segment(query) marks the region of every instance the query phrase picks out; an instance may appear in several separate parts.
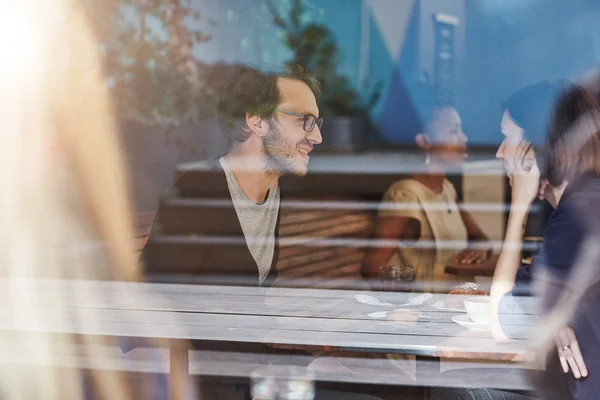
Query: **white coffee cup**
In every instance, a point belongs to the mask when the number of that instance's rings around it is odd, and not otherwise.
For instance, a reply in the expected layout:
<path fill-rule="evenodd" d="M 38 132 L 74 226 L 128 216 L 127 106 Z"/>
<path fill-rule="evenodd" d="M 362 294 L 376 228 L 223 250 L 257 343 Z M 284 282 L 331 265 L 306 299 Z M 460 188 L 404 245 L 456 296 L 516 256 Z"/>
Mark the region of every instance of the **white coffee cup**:
<path fill-rule="evenodd" d="M 473 322 L 481 324 L 489 324 L 489 317 L 491 308 L 490 303 L 490 298 L 486 296 L 478 296 L 469 298 L 464 301 L 465 308 L 468 316 Z"/>

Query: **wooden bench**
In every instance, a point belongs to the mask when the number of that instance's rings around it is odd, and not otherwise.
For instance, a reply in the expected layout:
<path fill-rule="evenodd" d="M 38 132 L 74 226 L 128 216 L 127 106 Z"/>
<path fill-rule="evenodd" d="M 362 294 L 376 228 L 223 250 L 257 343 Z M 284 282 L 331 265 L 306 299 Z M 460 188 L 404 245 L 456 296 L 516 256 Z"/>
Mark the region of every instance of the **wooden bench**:
<path fill-rule="evenodd" d="M 374 224 L 375 212 L 348 207 L 343 207 L 344 203 L 349 203 L 349 199 L 337 196 L 317 199 L 308 197 L 288 198 L 282 203 L 280 229 L 280 258 L 277 266 L 279 275 L 276 285 L 324 288 L 367 288 L 360 272 L 366 250 L 364 244 L 371 234 Z M 362 245 L 347 245 L 326 243 L 322 241 L 335 242 L 335 239 L 359 239 Z"/>
<path fill-rule="evenodd" d="M 277 283 L 287 286 L 295 286 L 329 288 L 350 288 L 365 287 L 360 274 L 360 270 L 366 249 L 362 246 L 324 246 L 320 244 L 321 239 L 350 238 L 367 239 L 372 229 L 374 218 L 368 211 L 319 209 L 316 205 L 315 208 L 282 208 L 280 227 L 280 257 L 277 265 L 279 276 Z M 155 213 L 141 213 L 136 215 L 136 251 L 140 252 L 148 239 Z M 295 203 L 303 199 L 294 199 Z"/>
<path fill-rule="evenodd" d="M 277 266 L 279 274 L 278 283 L 287 286 L 335 288 L 359 288 L 364 286 L 360 271 L 366 251 L 366 245 L 374 227 L 377 209 L 383 192 L 400 176 L 395 174 L 355 173 L 344 174 L 328 172 L 308 175 L 302 179 L 286 176 L 279 181 L 284 195 L 282 203 L 280 229 L 280 258 Z M 198 188 L 209 188 L 213 186 L 212 180 L 222 178 L 210 170 L 182 168 L 177 171 L 176 189 L 172 204 L 163 211 L 167 214 L 164 231 L 175 235 L 187 231 L 200 223 L 210 225 L 208 229 L 213 236 L 206 236 L 213 242 L 221 236 L 227 236 L 228 222 L 216 217 L 213 221 L 196 221 L 197 216 L 207 214 L 196 212 L 195 207 L 219 207 L 205 203 L 197 192 Z M 503 232 L 504 207 L 493 207 L 503 201 L 496 194 L 481 198 L 486 201 L 477 204 L 485 206 L 471 213 L 492 240 L 502 240 Z M 459 175 L 448 177 L 456 187 L 461 200 L 464 179 L 468 203 L 476 203 L 479 192 L 476 188 L 482 181 L 492 185 L 484 188 L 487 194 L 492 193 L 492 187 L 501 186 L 504 176 L 472 174 L 468 177 Z M 169 239 L 165 246 L 178 246 L 176 262 L 182 270 L 176 273 L 185 275 L 187 268 L 191 268 L 186 260 L 194 260 L 200 243 L 187 243 L 174 244 L 176 236 Z M 144 244 L 146 233 L 144 229 L 151 218 L 149 213 L 140 218 L 138 240 Z M 213 260 L 222 264 L 235 264 L 236 257 L 233 249 L 224 244 L 223 248 L 227 255 L 227 260 Z M 161 275 L 169 263 L 173 264 L 173 259 L 160 260 Z"/>

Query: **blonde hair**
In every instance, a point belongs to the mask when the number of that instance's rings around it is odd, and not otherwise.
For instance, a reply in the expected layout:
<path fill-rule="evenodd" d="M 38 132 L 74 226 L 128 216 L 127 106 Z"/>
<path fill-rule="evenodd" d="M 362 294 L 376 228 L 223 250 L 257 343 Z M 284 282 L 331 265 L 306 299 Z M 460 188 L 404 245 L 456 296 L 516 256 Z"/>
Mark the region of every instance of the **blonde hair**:
<path fill-rule="evenodd" d="M 134 232 L 123 157 L 121 153 L 99 58 L 99 47 L 75 2 L 67 0 L 2 0 L 0 6 L 0 52 L 2 59 L 0 66 L 0 175 L 0 209 L 3 276 L 15 277 L 139 280 L 141 275 L 133 245 Z M 67 399 L 84 397 L 84 376 L 90 375 L 94 393 L 101 399 L 132 398 L 132 390 L 123 374 L 114 371 L 86 372 L 77 368 L 45 368 L 0 364 L 0 399 Z M 36 323 L 48 310 L 42 307 L 47 304 L 59 305 L 53 312 L 64 315 L 71 300 L 70 293 L 53 293 L 51 300 L 36 291 L 33 281 L 9 279 L 5 295 L 14 312 L 14 318 L 22 324 Z M 48 366 L 59 364 L 56 339 L 48 334 L 25 335 L 9 332 L 2 336 L 0 352 L 22 348 L 35 353 Z M 81 337 L 67 336 L 60 348 L 77 353 L 90 354 L 94 346 L 116 345 L 113 340 L 87 335 Z M 83 310 L 68 310 L 81 324 L 92 323 L 82 320 Z"/>

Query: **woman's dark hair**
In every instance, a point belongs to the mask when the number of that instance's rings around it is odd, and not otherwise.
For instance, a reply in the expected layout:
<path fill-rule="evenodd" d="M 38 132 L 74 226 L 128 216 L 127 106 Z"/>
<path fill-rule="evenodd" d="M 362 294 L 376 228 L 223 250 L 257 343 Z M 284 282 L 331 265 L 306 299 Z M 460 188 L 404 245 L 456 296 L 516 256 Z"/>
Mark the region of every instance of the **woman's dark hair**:
<path fill-rule="evenodd" d="M 558 186 L 568 177 L 567 168 L 575 175 L 582 173 L 581 166 L 575 169 L 565 160 L 567 137 L 578 120 L 587 113 L 593 110 L 597 110 L 598 106 L 593 97 L 582 87 L 563 80 L 554 82 L 543 82 L 528 86 L 518 91 L 509 98 L 505 105 L 506 109 L 515 123 L 524 131 L 523 164 L 527 154 L 532 147 L 537 148 L 536 157 L 543 176 L 547 178 L 554 187 Z M 600 163 L 600 153 L 596 154 Z M 591 165 L 587 161 L 584 165 Z"/>
<path fill-rule="evenodd" d="M 511 96 L 506 102 L 504 106 L 512 119 L 524 132 L 524 140 L 537 147 L 545 142 L 553 111 L 556 103 L 560 95 L 567 86 L 567 81 L 558 81 L 556 82 L 544 82 L 538 83 L 522 88 Z"/>
<path fill-rule="evenodd" d="M 574 84 L 563 92 L 556 104 L 549 129 L 547 142 L 543 150 L 544 163 L 542 166 L 544 175 L 552 186 L 558 186 L 565 180 L 570 180 L 587 172 L 594 172 L 600 176 L 600 112 L 598 104 L 592 94 L 582 87 Z"/>

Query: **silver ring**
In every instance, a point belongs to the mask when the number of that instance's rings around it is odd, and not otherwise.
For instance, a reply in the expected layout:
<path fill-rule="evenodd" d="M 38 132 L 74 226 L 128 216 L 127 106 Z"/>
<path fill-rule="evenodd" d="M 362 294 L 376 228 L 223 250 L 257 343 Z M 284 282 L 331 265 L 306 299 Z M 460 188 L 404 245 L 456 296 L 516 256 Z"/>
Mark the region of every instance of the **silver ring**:
<path fill-rule="evenodd" d="M 561 348 L 563 349 L 561 350 L 566 351 L 571 349 L 570 345 L 566 345 Z"/>

